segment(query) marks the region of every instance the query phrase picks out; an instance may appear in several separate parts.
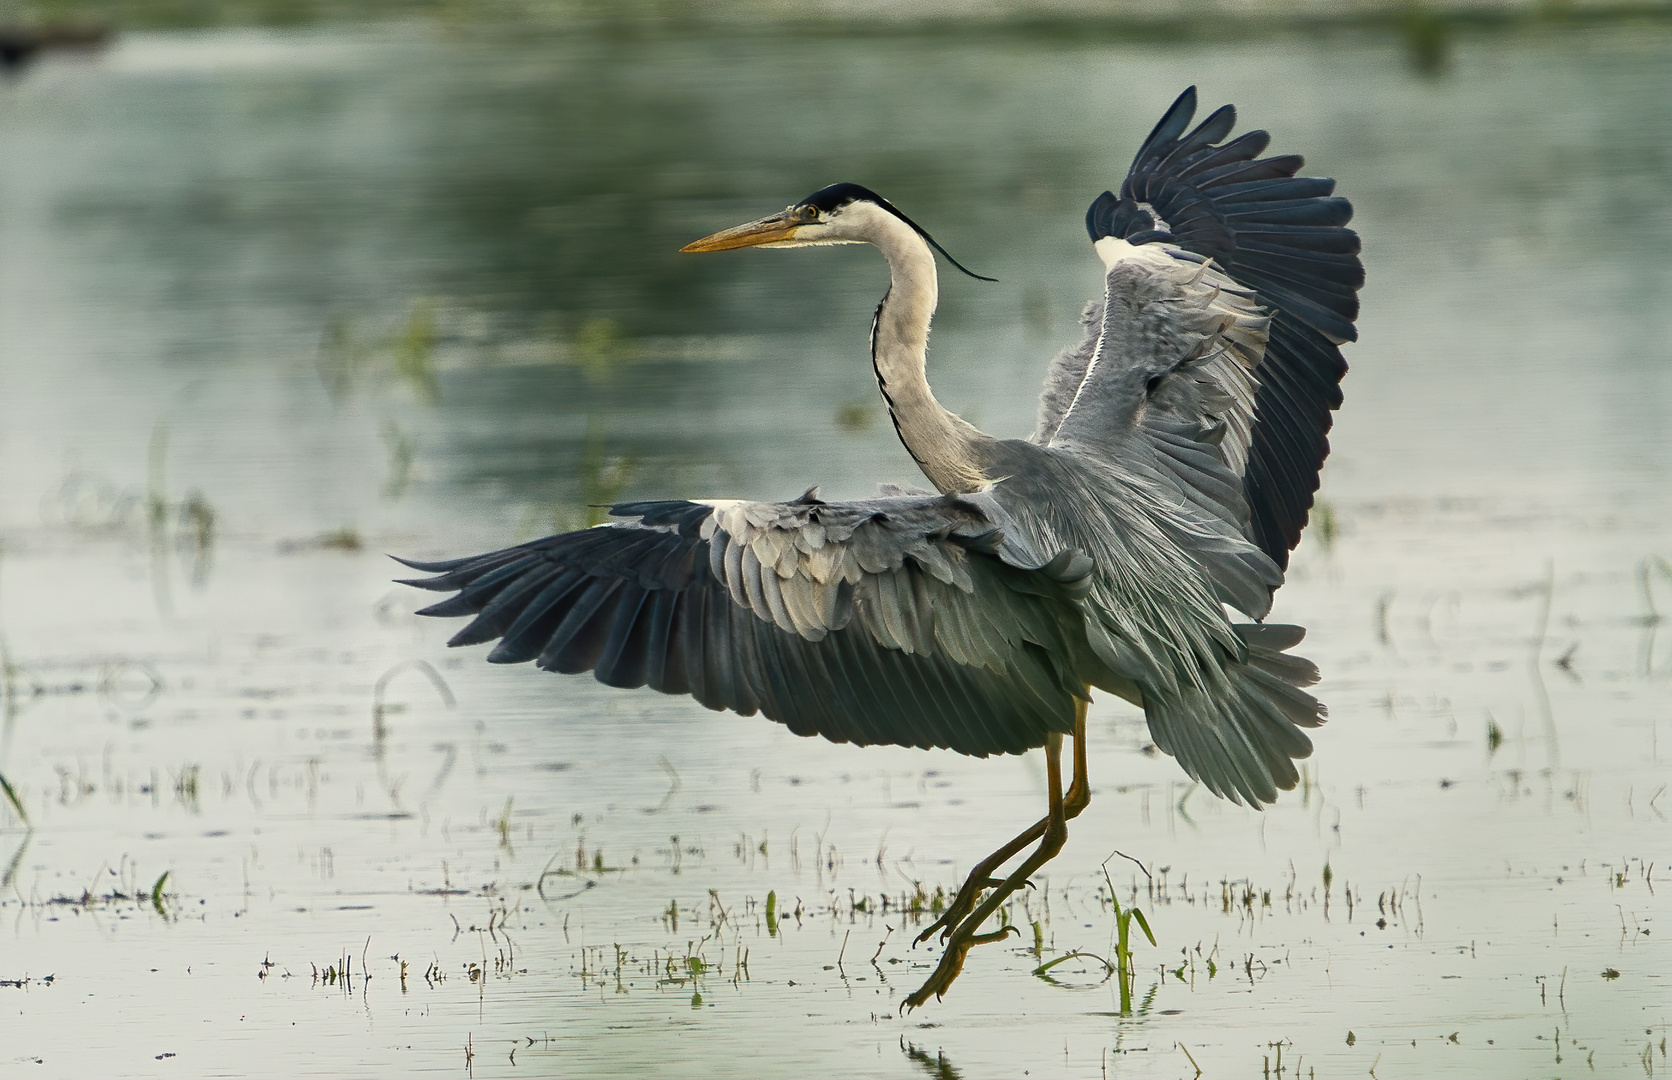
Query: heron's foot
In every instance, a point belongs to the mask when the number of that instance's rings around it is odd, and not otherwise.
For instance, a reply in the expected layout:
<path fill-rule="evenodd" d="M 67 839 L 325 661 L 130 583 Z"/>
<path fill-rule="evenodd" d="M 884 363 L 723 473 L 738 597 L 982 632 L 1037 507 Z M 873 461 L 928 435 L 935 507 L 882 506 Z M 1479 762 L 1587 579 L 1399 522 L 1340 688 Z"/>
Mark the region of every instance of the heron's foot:
<path fill-rule="evenodd" d="M 950 940 L 953 931 L 976 907 L 984 890 L 1001 887 L 1005 880 L 993 876 L 1009 860 L 1029 844 L 1044 837 L 1050 822 L 1048 817 L 1037 822 L 992 853 L 975 866 L 946 910 L 914 939 L 914 944 L 920 944 L 940 932 L 943 943 Z"/>
<path fill-rule="evenodd" d="M 939 932 L 944 943 L 958 925 L 974 908 L 984 890 L 999 886 L 1003 881 L 987 876 L 979 866 L 965 882 L 952 901 L 939 917 L 914 938 L 914 945 L 923 943 Z"/>
<path fill-rule="evenodd" d="M 931 996 L 941 999 L 961 972 L 967 952 L 975 946 L 1004 940 L 1011 932 L 1020 933 L 1015 927 L 1007 925 L 999 930 L 986 934 L 973 934 L 974 929 L 967 920 L 949 933 L 949 941 L 935 970 L 918 990 L 906 998 L 902 1008 L 912 1010 L 927 1003 Z"/>

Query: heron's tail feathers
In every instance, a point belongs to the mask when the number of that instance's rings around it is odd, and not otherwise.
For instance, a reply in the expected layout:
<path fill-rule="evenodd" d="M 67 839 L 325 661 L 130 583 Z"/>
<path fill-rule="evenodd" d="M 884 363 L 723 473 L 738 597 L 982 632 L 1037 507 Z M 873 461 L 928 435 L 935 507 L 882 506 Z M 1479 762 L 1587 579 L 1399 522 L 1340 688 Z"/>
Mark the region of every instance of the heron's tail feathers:
<path fill-rule="evenodd" d="M 1303 638 L 1304 630 L 1297 626 L 1242 624 L 1234 628 L 1247 646 L 1247 661 L 1226 664 L 1223 681 L 1207 689 L 1188 685 L 1176 694 L 1146 696 L 1145 708 L 1151 734 L 1159 748 L 1177 758 L 1185 771 L 1218 795 L 1257 807 L 1275 801 L 1278 791 L 1292 789 L 1300 779 L 1294 761 L 1309 757 L 1314 747 L 1303 729 L 1323 724 L 1327 709 L 1304 689 L 1318 681 L 1318 670 L 1310 661 L 1286 652 Z"/>

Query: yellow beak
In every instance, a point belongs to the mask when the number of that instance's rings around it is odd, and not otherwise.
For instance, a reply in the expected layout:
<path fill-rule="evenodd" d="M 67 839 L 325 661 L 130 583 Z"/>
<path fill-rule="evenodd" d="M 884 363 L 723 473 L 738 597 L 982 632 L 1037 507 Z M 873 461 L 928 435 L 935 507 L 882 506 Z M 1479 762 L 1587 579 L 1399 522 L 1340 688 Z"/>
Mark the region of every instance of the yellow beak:
<path fill-rule="evenodd" d="M 692 253 L 718 251 L 757 246 L 764 246 L 791 240 L 797 228 L 806 222 L 791 216 L 790 212 L 784 212 L 710 235 L 686 245 L 679 250 Z"/>

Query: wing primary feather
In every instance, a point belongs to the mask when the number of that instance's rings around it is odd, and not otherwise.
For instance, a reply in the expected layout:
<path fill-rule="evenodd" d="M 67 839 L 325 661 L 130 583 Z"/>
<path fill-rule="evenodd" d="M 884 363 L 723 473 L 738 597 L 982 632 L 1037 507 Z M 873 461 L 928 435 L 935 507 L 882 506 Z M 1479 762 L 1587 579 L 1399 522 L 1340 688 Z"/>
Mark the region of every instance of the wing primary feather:
<path fill-rule="evenodd" d="M 1256 205 L 1268 200 L 1300 199 L 1331 196 L 1337 184 L 1333 178 L 1292 176 L 1238 183 L 1218 183 L 1210 186 L 1213 198 L 1226 207 L 1242 205 Z"/>
<path fill-rule="evenodd" d="M 1143 144 L 1135 160 L 1135 165 L 1153 154 L 1157 148 L 1178 138 L 1186 129 L 1197 108 L 1196 88 L 1191 86 L 1181 93 L 1156 124 Z"/>
<path fill-rule="evenodd" d="M 450 615 L 480 610 L 501 588 L 527 570 L 538 558 L 524 554 L 522 558 L 495 564 L 487 568 L 472 567 L 449 576 L 460 576 L 468 572 L 469 576 L 452 587 L 457 587 L 461 590 L 453 600 L 443 603 L 454 604 L 459 610 L 449 609 Z M 423 609 L 427 612 L 434 612 L 444 605 L 439 604 Z"/>
<path fill-rule="evenodd" d="M 440 567 L 441 576 L 427 579 L 403 579 L 398 582 L 433 591 L 446 591 L 456 589 L 476 579 L 489 570 L 524 556 L 527 552 L 520 547 L 462 559 L 431 563 L 407 563 L 412 567 L 421 569 L 426 566 Z"/>
<path fill-rule="evenodd" d="M 634 583 L 626 582 L 620 588 L 604 636 L 604 642 L 593 669 L 595 678 L 602 684 L 623 688 L 636 688 L 644 685 L 646 680 L 646 643 L 650 621 L 644 617 L 649 592 Z"/>
<path fill-rule="evenodd" d="M 684 669 L 694 698 L 710 709 L 724 709 L 731 703 L 722 692 L 710 667 L 710 651 L 713 646 L 707 634 L 713 618 L 708 608 L 714 603 L 729 603 L 729 599 L 723 597 L 724 587 L 709 577 L 702 585 L 683 594 L 679 608 L 677 635 Z"/>
<path fill-rule="evenodd" d="M 645 648 L 646 659 L 645 684 L 660 693 L 673 694 L 689 692 L 691 688 L 686 678 L 682 658 L 683 652 L 675 638 L 678 611 L 683 599 L 682 593 L 667 588 L 650 592 L 650 608 L 646 617 L 647 625 Z"/>
<path fill-rule="evenodd" d="M 391 554 L 389 557 L 407 567 L 423 573 L 439 574 L 454 570 L 478 560 L 482 556 L 471 556 L 446 560 L 426 561 L 413 560 Z M 421 588 L 446 588 L 447 586 L 434 587 L 429 583 L 434 579 L 418 579 L 414 581 L 400 581 L 396 583 L 412 585 Z"/>
<path fill-rule="evenodd" d="M 623 584 L 619 578 L 599 578 L 592 580 L 579 595 L 536 660 L 538 667 L 572 674 L 588 670 L 595 664 L 604 644 L 600 613 L 606 611 L 606 605 Z"/>
<path fill-rule="evenodd" d="M 537 566 L 505 585 L 480 611 L 475 620 L 460 635 L 462 644 L 472 644 L 489 640 L 500 636 L 529 601 L 532 595 L 536 595 L 550 582 L 564 573 L 557 565 L 546 564 Z"/>
<path fill-rule="evenodd" d="M 1224 139 L 1235 125 L 1237 115 L 1234 106 L 1225 105 L 1213 112 L 1187 136 L 1180 139 L 1177 146 L 1165 154 L 1154 166 L 1154 171 L 1176 170 L 1190 156 Z"/>
<path fill-rule="evenodd" d="M 520 663 L 536 658 L 549 640 L 552 632 L 567 613 L 573 600 L 590 580 L 577 571 L 568 571 L 553 580 L 532 599 L 506 630 L 501 640 L 489 654 L 488 661 L 494 663 Z"/>
<path fill-rule="evenodd" d="M 1200 179 L 1204 176 L 1211 176 L 1214 170 L 1223 168 L 1229 165 L 1248 161 L 1263 153 L 1270 143 L 1269 132 L 1257 129 L 1245 133 L 1215 148 L 1205 151 L 1198 157 L 1178 169 L 1178 178 L 1196 182 L 1200 186 L 1206 186 Z"/>

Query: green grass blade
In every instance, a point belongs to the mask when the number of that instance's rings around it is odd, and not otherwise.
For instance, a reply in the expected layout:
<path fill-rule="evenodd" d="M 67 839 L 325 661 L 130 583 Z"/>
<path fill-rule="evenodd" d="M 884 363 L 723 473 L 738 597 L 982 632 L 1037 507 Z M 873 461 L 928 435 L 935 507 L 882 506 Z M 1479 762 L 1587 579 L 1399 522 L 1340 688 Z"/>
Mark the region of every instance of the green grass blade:
<path fill-rule="evenodd" d="M 1143 913 L 1138 908 L 1132 908 L 1131 913 L 1143 930 L 1152 947 L 1158 947 L 1155 937 Z"/>
<path fill-rule="evenodd" d="M 1038 966 L 1030 973 L 1036 976 L 1042 976 L 1051 969 L 1060 964 L 1077 956 L 1076 953 L 1070 952 Z"/>
<path fill-rule="evenodd" d="M 1043 964 L 1035 968 L 1031 973 L 1036 976 L 1042 976 L 1051 969 L 1064 962 L 1073 959 L 1089 959 L 1094 960 L 1103 965 L 1108 973 L 1116 972 L 1116 967 L 1103 957 L 1086 952 L 1076 950 L 1067 953 Z"/>
<path fill-rule="evenodd" d="M 3 791 L 8 803 L 23 823 L 26 828 L 32 828 L 29 818 L 18 795 L 13 787 L 3 774 L 0 774 L 0 791 Z"/>

